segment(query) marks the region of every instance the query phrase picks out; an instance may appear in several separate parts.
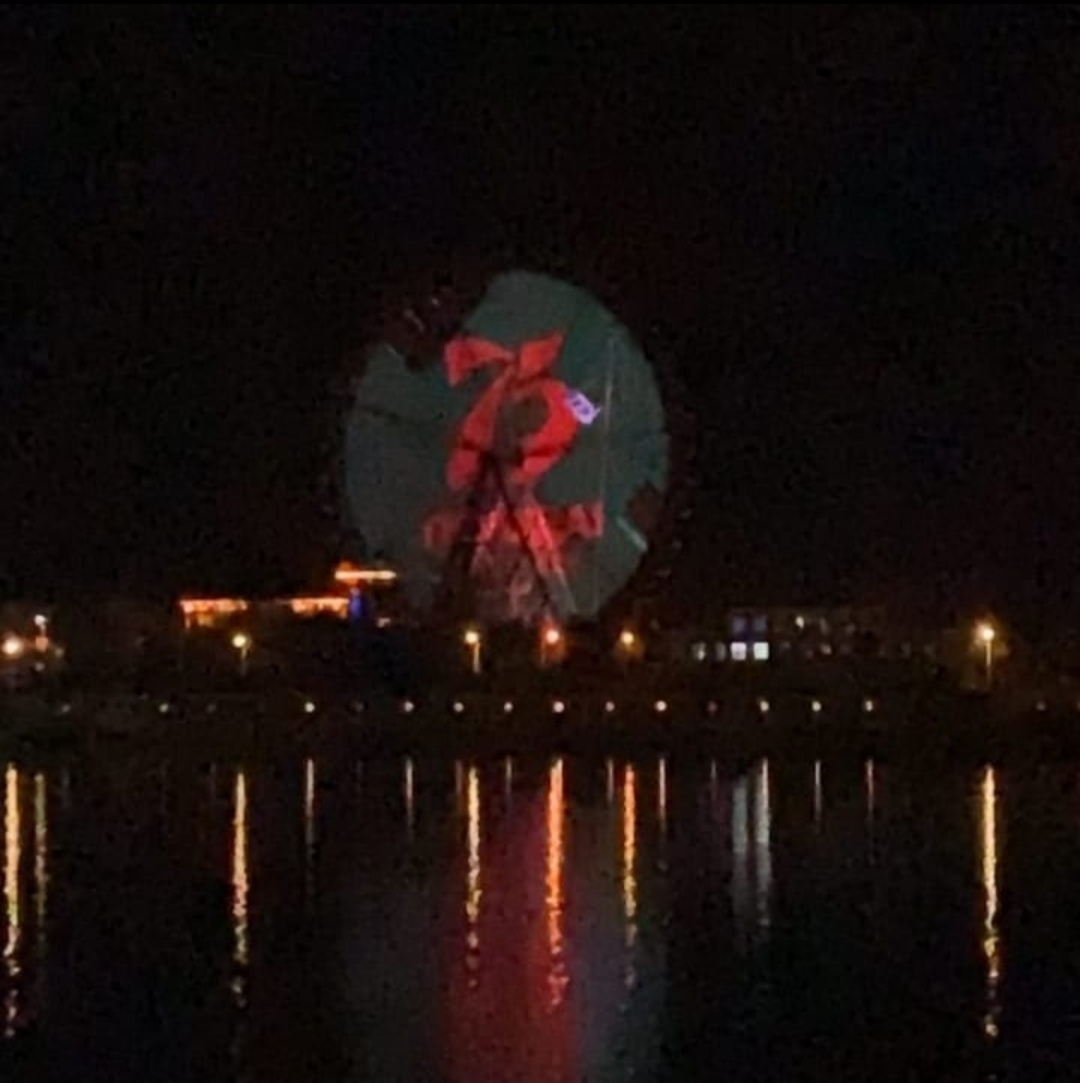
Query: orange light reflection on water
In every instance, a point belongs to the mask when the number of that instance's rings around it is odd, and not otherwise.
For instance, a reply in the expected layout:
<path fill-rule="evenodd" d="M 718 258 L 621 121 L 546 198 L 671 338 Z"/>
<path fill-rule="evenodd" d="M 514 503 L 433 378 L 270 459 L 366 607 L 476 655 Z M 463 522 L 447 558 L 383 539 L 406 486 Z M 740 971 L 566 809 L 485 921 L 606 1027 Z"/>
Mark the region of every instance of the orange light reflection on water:
<path fill-rule="evenodd" d="M 622 854 L 622 893 L 625 928 L 625 941 L 626 953 L 624 981 L 627 988 L 633 988 L 637 979 L 634 952 L 638 934 L 637 918 L 638 908 L 638 885 L 636 875 L 637 843 L 636 775 L 633 767 L 628 764 L 625 769 L 623 791 L 622 825 L 623 829 Z"/>
<path fill-rule="evenodd" d="M 465 909 L 467 924 L 467 964 L 472 971 L 479 966 L 480 938 L 479 927 L 482 892 L 481 881 L 481 862 L 480 785 L 477 767 L 473 766 L 468 770 L 467 783 L 467 854 L 466 891 Z"/>
<path fill-rule="evenodd" d="M 20 955 L 22 934 L 22 926 L 20 900 L 21 824 L 19 801 L 20 776 L 16 766 L 8 765 L 5 776 L 5 852 L 4 889 L 6 904 L 7 928 L 4 952 L 4 958 L 8 989 L 5 1005 L 5 1034 L 10 1037 L 14 1032 L 20 1009 L 18 981 L 21 971 Z"/>
<path fill-rule="evenodd" d="M 546 903 L 548 944 L 550 958 L 549 989 L 549 1007 L 554 1010 L 559 1007 L 565 996 L 568 979 L 565 965 L 562 922 L 563 918 L 563 902 L 562 881 L 564 857 L 564 828 L 565 806 L 564 799 L 563 762 L 561 758 L 552 763 L 549 774 L 547 817 Z"/>
<path fill-rule="evenodd" d="M 231 870 L 232 898 L 232 918 L 234 941 L 233 959 L 236 969 L 232 985 L 234 995 L 240 1005 L 244 1003 L 245 995 L 246 970 L 249 962 L 249 926 L 248 907 L 249 885 L 248 862 L 248 826 L 247 785 L 245 773 L 241 771 L 236 776 L 234 794 L 233 838 Z"/>
<path fill-rule="evenodd" d="M 996 776 L 992 767 L 986 767 L 980 789 L 981 853 L 981 876 L 985 897 L 985 908 L 982 935 L 982 946 L 986 967 L 986 1009 L 983 1020 L 984 1034 L 991 1040 L 998 1038 L 1001 1009 L 999 991 L 1002 969 L 1001 947 L 998 920 L 999 899 L 998 888 L 998 829 Z"/>

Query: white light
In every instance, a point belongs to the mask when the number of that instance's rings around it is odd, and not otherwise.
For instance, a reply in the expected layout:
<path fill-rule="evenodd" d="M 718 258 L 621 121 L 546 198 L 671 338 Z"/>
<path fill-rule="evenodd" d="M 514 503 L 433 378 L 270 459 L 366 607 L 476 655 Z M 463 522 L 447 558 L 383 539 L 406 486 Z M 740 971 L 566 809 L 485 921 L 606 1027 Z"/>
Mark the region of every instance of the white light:
<path fill-rule="evenodd" d="M 805 619 L 802 615 L 798 615 L 795 619 L 795 624 L 797 628 L 801 630 L 805 628 Z"/>
<path fill-rule="evenodd" d="M 697 662 L 705 662 L 707 655 L 707 645 L 703 642 L 698 642 L 692 645 L 691 653 L 693 660 Z"/>
<path fill-rule="evenodd" d="M 557 714 L 562 714 L 565 710 L 565 703 L 560 700 L 556 700 L 552 705 L 553 712 Z"/>
<path fill-rule="evenodd" d="M 506 701 L 503 706 L 504 713 L 508 714 L 513 712 L 514 706 L 511 701 Z"/>
<path fill-rule="evenodd" d="M 71 709 L 71 704 L 66 702 L 60 705 L 59 710 L 60 715 L 66 715 L 70 713 Z"/>
<path fill-rule="evenodd" d="M 732 661 L 739 662 L 747 661 L 748 651 L 746 642 L 732 642 L 730 645 L 730 657 Z"/>
<path fill-rule="evenodd" d="M 666 713 L 668 705 L 665 700 L 658 700 L 655 704 L 655 709 L 657 713 Z"/>
<path fill-rule="evenodd" d="M 755 642 L 752 647 L 753 657 L 754 661 L 768 661 L 770 656 L 770 648 L 768 642 Z"/>
<path fill-rule="evenodd" d="M 768 700 L 763 698 L 758 701 L 758 708 L 761 713 L 768 713 L 770 706 Z"/>
<path fill-rule="evenodd" d="M 713 715 L 717 714 L 718 708 L 718 704 L 714 701 L 710 700 L 707 705 L 707 710 L 708 714 Z"/>
<path fill-rule="evenodd" d="M 311 714 L 315 712 L 316 708 L 316 704 L 312 700 L 307 700 L 304 704 L 304 712 L 307 714 Z"/>
<path fill-rule="evenodd" d="M 26 647 L 25 641 L 21 637 L 14 635 L 5 636 L 0 646 L 0 651 L 6 658 L 13 659 L 21 657 L 25 651 Z"/>
<path fill-rule="evenodd" d="M 1037 711 L 1041 712 L 1045 712 L 1047 709 L 1047 704 L 1045 700 L 1039 700 L 1036 705 Z"/>
<path fill-rule="evenodd" d="M 232 637 L 231 642 L 233 647 L 239 651 L 244 651 L 250 646 L 251 642 L 250 636 L 242 632 L 237 632 Z"/>
<path fill-rule="evenodd" d="M 816 714 L 822 712 L 822 704 L 820 700 L 814 699 L 811 704 L 812 711 Z"/>
<path fill-rule="evenodd" d="M 614 712 L 616 708 L 615 702 L 609 700 L 605 702 L 604 708 L 605 712 L 610 714 Z"/>
<path fill-rule="evenodd" d="M 864 700 L 863 706 L 865 713 L 872 713 L 875 709 L 875 704 L 874 699 L 868 698 Z"/>
<path fill-rule="evenodd" d="M 454 713 L 461 714 L 464 710 L 464 705 L 459 701 L 455 701 L 452 706 Z"/>
<path fill-rule="evenodd" d="M 162 702 L 159 707 L 159 712 L 163 715 L 169 714 L 170 706 L 167 702 Z"/>
<path fill-rule="evenodd" d="M 415 705 L 412 701 L 407 699 L 402 704 L 402 710 L 406 713 L 411 713 L 415 710 Z"/>

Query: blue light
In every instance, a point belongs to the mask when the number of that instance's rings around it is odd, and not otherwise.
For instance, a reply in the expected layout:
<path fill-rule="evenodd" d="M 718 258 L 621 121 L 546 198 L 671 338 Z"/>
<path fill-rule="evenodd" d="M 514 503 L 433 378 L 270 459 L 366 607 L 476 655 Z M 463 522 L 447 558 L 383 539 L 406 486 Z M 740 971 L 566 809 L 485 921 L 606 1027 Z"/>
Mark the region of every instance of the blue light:
<path fill-rule="evenodd" d="M 353 590 L 350 595 L 347 613 L 348 613 L 348 619 L 352 622 L 358 622 L 363 620 L 367 614 L 367 602 L 360 590 Z"/>

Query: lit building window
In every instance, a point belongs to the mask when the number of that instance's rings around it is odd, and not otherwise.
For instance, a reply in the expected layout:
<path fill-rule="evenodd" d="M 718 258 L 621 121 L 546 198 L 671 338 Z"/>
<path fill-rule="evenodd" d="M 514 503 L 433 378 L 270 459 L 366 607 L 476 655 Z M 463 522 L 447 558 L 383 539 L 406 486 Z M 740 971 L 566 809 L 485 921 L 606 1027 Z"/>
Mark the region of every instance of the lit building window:
<path fill-rule="evenodd" d="M 752 650 L 754 661 L 768 661 L 770 656 L 770 648 L 768 642 L 754 642 Z"/>
<path fill-rule="evenodd" d="M 728 653 L 726 643 L 719 641 L 714 644 L 714 652 L 715 660 L 719 662 L 723 662 L 727 660 Z"/>
<path fill-rule="evenodd" d="M 707 645 L 703 642 L 697 642 L 692 645 L 691 652 L 692 659 L 696 662 L 705 662 L 707 655 Z"/>
<path fill-rule="evenodd" d="M 747 660 L 748 652 L 748 648 L 746 642 L 732 642 L 730 646 L 730 656 L 733 662 L 742 662 Z"/>

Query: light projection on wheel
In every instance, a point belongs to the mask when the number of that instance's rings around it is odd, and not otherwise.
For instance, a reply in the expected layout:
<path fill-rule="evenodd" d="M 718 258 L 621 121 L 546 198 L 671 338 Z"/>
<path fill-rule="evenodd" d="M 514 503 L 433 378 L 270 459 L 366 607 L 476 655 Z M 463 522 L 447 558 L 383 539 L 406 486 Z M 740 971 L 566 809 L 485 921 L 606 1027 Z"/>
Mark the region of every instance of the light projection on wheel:
<path fill-rule="evenodd" d="M 387 559 L 397 567 L 413 605 L 447 616 L 454 612 L 490 622 L 534 623 L 593 616 L 626 584 L 646 551 L 668 477 L 668 443 L 661 401 L 652 368 L 631 335 L 608 310 L 582 289 L 542 274 L 512 270 L 489 279 L 476 304 L 467 305 L 448 289 L 404 310 L 385 338 L 368 351 L 346 423 L 346 486 L 349 515 L 370 556 Z"/>

